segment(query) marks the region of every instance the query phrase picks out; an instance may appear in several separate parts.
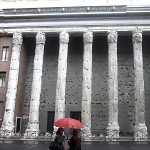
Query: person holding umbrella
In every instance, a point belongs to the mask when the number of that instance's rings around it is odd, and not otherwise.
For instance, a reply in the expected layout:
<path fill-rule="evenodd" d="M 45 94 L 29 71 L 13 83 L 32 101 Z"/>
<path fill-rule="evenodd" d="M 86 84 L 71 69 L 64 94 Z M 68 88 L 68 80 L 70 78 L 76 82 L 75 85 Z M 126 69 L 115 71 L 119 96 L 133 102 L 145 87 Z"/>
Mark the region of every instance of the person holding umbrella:
<path fill-rule="evenodd" d="M 55 122 L 54 121 L 54 126 L 58 127 L 69 128 L 71 129 L 71 132 L 72 136 L 70 140 L 66 142 L 65 143 L 66 146 L 66 143 L 69 144 L 69 148 L 70 146 L 69 150 L 81 150 L 81 138 L 78 137 L 78 132 L 77 128 L 78 129 L 84 128 L 83 124 L 77 120 L 72 118 L 62 118 L 58 120 Z M 65 146 L 64 147 L 65 149 Z"/>
<path fill-rule="evenodd" d="M 78 135 L 78 130 L 73 128 L 72 127 L 71 132 L 72 136 L 70 140 L 69 139 L 68 144 L 70 148 L 69 150 L 81 150 L 81 139 Z"/>
<path fill-rule="evenodd" d="M 65 138 L 63 135 L 64 131 L 64 129 L 62 128 L 58 128 L 58 130 L 57 130 L 55 139 L 51 144 L 50 142 L 49 149 L 52 150 L 64 150 L 64 144 L 63 146 Z"/>

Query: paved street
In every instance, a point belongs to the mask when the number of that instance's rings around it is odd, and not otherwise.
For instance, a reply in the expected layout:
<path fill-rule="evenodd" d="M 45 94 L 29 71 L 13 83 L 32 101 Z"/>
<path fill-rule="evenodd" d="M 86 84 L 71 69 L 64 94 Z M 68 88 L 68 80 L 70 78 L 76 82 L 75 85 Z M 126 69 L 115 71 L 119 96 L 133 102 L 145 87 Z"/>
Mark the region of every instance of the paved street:
<path fill-rule="evenodd" d="M 127 142 L 113 143 L 109 143 L 103 142 L 105 143 L 99 142 L 86 142 L 82 143 L 82 150 L 150 150 L 150 143 L 142 143 L 144 144 L 140 143 Z M 0 145 L 0 150 L 48 150 L 48 145 L 50 144 L 46 143 L 32 144 L 15 143 L 13 144 L 11 143 L 12 144 L 7 143 L 3 143 L 1 144 Z"/>

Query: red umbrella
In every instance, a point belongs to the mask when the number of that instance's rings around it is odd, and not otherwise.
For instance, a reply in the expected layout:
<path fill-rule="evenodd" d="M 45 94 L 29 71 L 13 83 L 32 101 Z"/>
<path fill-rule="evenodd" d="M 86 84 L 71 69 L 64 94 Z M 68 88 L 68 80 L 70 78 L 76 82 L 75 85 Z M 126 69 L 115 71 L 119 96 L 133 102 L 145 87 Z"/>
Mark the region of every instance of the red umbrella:
<path fill-rule="evenodd" d="M 54 126 L 58 127 L 69 128 L 73 128 L 77 129 L 84 128 L 83 124 L 77 120 L 76 119 L 68 118 L 64 118 L 57 120 L 54 124 Z"/>

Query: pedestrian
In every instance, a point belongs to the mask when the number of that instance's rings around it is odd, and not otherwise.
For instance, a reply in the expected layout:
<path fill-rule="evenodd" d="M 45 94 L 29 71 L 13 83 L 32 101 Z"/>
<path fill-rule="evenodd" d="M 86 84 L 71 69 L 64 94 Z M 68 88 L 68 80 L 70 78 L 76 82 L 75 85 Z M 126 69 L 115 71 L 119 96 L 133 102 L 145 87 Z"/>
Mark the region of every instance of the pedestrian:
<path fill-rule="evenodd" d="M 56 136 L 53 142 L 50 143 L 49 148 L 51 150 L 64 150 L 63 144 L 64 144 L 65 137 L 63 136 L 64 130 L 63 128 L 58 128 L 57 133 L 56 131 Z"/>
<path fill-rule="evenodd" d="M 81 139 L 78 135 L 78 130 L 76 129 L 71 129 L 71 132 L 72 136 L 68 142 L 68 144 L 70 148 L 70 150 L 81 150 Z"/>

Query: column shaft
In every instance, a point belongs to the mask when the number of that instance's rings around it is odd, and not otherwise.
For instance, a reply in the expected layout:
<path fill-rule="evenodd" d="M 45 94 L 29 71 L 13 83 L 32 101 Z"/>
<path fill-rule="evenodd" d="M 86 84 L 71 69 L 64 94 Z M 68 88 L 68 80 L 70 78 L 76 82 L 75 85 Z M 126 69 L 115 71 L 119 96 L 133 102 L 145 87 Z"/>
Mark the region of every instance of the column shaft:
<path fill-rule="evenodd" d="M 56 89 L 56 93 L 55 110 L 55 121 L 61 118 L 64 118 L 65 116 L 65 96 L 66 84 L 66 80 L 67 64 L 68 49 L 69 35 L 69 34 L 65 32 L 61 32 L 60 35 L 59 42 L 60 46 L 59 44 L 59 50 L 58 67 L 57 82 Z"/>
<path fill-rule="evenodd" d="M 108 84 L 108 101 L 109 99 L 108 106 L 108 119 L 107 132 L 108 138 L 117 138 L 119 137 L 119 133 L 118 116 L 118 71 L 117 54 L 117 32 L 113 30 L 108 33 L 108 71 L 109 75 Z"/>
<path fill-rule="evenodd" d="M 85 138 L 91 136 L 91 98 L 92 84 L 91 86 L 92 80 L 92 47 L 93 37 L 93 33 L 91 32 L 87 32 L 86 34 L 85 32 L 83 36 L 84 40 L 84 45 L 83 62 L 83 75 L 82 92 L 82 122 L 84 125 L 83 133 L 84 133 Z"/>
<path fill-rule="evenodd" d="M 147 138 L 147 128 L 145 124 L 145 100 L 144 85 L 143 68 L 143 64 L 142 47 L 142 32 L 137 30 L 136 29 L 133 33 L 132 38 L 133 41 L 134 65 L 135 83 L 134 82 L 135 90 L 135 120 L 134 137 L 137 138 Z"/>
<path fill-rule="evenodd" d="M 32 82 L 31 99 L 30 103 L 29 118 L 28 127 L 27 125 L 26 133 L 29 132 L 35 134 L 35 138 L 38 134 L 39 130 L 39 110 L 40 100 L 41 88 L 41 84 L 42 78 L 41 80 L 42 75 L 43 59 L 44 51 L 45 37 L 45 33 L 41 32 L 38 32 L 36 38 L 36 46 L 34 60 L 33 80 Z"/>
<path fill-rule="evenodd" d="M 8 85 L 7 89 L 6 98 L 5 111 L 1 128 L 1 130 L 4 130 L 10 132 L 14 132 L 14 121 L 15 105 L 17 90 L 18 78 L 19 70 L 20 56 L 22 41 L 22 34 L 18 32 L 15 32 L 13 35 L 13 43 L 12 54 L 11 58 L 9 74 L 8 81 Z"/>

